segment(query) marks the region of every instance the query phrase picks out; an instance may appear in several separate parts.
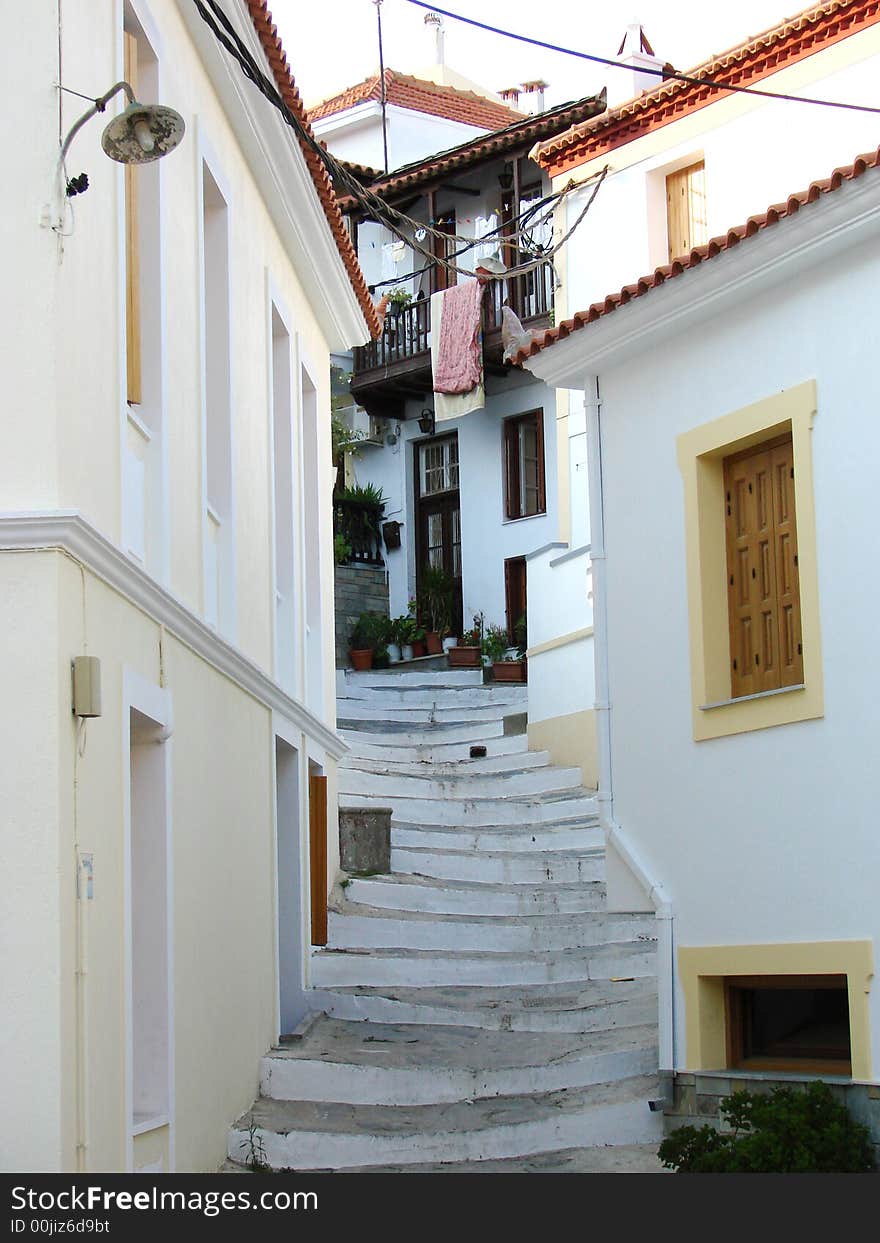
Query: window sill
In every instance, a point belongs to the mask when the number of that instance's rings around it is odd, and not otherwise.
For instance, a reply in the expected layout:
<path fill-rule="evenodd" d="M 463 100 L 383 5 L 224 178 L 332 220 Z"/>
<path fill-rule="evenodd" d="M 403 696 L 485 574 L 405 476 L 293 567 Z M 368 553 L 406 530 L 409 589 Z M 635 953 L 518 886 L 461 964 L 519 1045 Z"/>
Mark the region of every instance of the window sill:
<path fill-rule="evenodd" d="M 502 520 L 502 525 L 509 525 L 527 521 L 532 519 L 546 517 L 546 510 L 531 514 L 524 515 L 514 518 L 507 517 Z"/>
<path fill-rule="evenodd" d="M 802 683 L 744 696 L 717 701 L 699 706 L 701 712 L 710 711 L 715 709 L 748 702 L 767 699 L 792 692 L 805 691 L 807 686 Z"/>

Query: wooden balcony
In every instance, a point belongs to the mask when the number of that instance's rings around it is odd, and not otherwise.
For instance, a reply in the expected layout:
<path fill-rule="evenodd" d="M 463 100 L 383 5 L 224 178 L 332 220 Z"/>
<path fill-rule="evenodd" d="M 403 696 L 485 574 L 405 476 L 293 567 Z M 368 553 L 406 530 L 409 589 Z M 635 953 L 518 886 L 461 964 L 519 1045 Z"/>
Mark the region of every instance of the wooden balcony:
<path fill-rule="evenodd" d="M 351 391 L 358 403 L 378 417 L 404 419 L 406 398 L 425 399 L 432 391 L 430 298 L 417 301 L 386 317 L 381 338 L 355 350 Z M 533 272 L 490 283 L 484 296 L 483 315 L 484 366 L 487 376 L 504 374 L 509 365 L 502 363 L 503 346 L 501 339 L 502 307 L 506 301 L 527 329 L 549 327 L 553 304 L 553 273 L 548 265 Z"/>

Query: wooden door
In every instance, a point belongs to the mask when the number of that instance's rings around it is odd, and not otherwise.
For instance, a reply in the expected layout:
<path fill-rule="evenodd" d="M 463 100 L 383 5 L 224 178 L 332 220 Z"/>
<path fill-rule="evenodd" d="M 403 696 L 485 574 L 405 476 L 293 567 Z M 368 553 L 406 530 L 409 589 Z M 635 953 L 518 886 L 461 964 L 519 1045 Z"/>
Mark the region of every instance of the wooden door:
<path fill-rule="evenodd" d="M 787 436 L 725 459 L 724 467 L 732 694 L 734 698 L 802 683 L 803 673 L 796 524 L 794 506 L 794 469 L 791 437 Z"/>
<path fill-rule="evenodd" d="M 453 238 L 456 232 L 456 214 L 454 208 L 442 214 L 434 223 L 434 227 L 446 237 L 433 237 L 432 250 L 435 256 L 444 258 L 451 257 L 455 249 Z M 432 274 L 432 292 L 436 292 L 456 285 L 457 279 L 456 273 L 439 263 L 434 266 Z"/>
<path fill-rule="evenodd" d="M 453 582 L 452 614 L 450 622 L 453 633 L 460 636 L 462 629 L 462 563 L 461 546 L 462 534 L 459 483 L 458 444 L 457 434 L 453 434 L 419 442 L 414 445 L 414 473 L 417 591 L 421 590 L 424 570 L 429 566 L 443 570 Z"/>
<path fill-rule="evenodd" d="M 328 937 L 328 877 L 327 854 L 327 776 L 309 772 L 310 895 L 311 899 L 311 945 L 326 945 Z"/>
<path fill-rule="evenodd" d="M 527 578 L 525 557 L 507 559 L 504 564 L 505 577 L 506 621 L 509 639 L 512 645 L 517 642 L 516 628 L 519 619 L 526 616 L 527 608 Z"/>

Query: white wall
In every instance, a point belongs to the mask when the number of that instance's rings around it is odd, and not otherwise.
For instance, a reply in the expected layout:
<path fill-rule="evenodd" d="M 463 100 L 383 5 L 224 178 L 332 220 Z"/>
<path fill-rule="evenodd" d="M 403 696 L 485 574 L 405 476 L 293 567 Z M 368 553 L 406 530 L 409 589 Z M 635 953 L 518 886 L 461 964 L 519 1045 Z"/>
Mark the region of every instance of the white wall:
<path fill-rule="evenodd" d="M 566 315 L 585 308 L 667 262 L 665 173 L 700 157 L 705 160 L 709 238 L 716 236 L 831 173 L 835 167 L 851 164 L 857 155 L 877 148 L 877 127 L 873 115 L 743 96 L 721 100 L 558 177 L 556 187 L 609 165 L 610 170 L 587 217 L 565 249 L 564 298 Z M 880 52 L 880 31 L 876 26 L 757 84 L 763 89 L 799 94 L 876 106 L 877 56 Z M 589 190 L 580 190 L 567 201 L 569 224 L 581 209 Z"/>
<path fill-rule="evenodd" d="M 65 216 L 65 238 L 39 225 L 40 206 L 50 199 L 59 140 L 87 105 L 57 91 L 59 30 L 57 6 L 32 5 L 25 16 L 28 57 L 8 40 L 0 54 L 3 78 L 13 90 L 10 125 L 19 136 L 6 161 L 17 191 L 0 202 L 8 285 L 16 291 L 0 335 L 6 393 L 4 453 L 0 456 L 0 570 L 5 617 L 2 680 L 18 704 L 6 732 L 5 801 L 13 831 L 3 839 L 12 881 L 2 971 L 13 1018 L 4 1029 L 3 1064 L 16 1068 L 3 1168 L 120 1170 L 139 1162 L 140 1140 L 128 1134 L 125 1091 L 131 1063 L 125 1005 L 130 978 L 125 956 L 125 671 L 131 669 L 173 703 L 173 763 L 168 764 L 174 1017 L 173 1136 L 163 1138 L 165 1168 L 213 1169 L 223 1160 L 226 1127 L 257 1095 L 259 1058 L 278 1034 L 274 720 L 289 708 L 298 725 L 285 724 L 304 772 L 308 755 L 322 764 L 331 782 L 330 834 L 335 833 L 333 743 L 332 566 L 328 319 L 306 292 L 316 266 L 342 306 L 348 279 L 327 235 L 327 253 L 303 260 L 263 199 L 255 156 L 240 146 L 175 0 L 132 0 L 157 53 L 160 98 L 183 114 L 188 130 L 181 146 L 158 164 L 161 259 L 150 286 L 161 293 L 161 374 L 152 392 L 162 401 L 161 510 L 145 519 L 171 534 L 167 557 L 132 560 L 124 533 L 126 444 L 123 171 L 99 150 L 105 117 L 91 120 L 73 141 L 67 172 L 87 171 L 92 185 Z M 198 200 L 204 156 L 222 178 L 230 212 L 229 285 L 231 481 L 237 653 L 218 641 L 207 625 L 203 520 L 207 479 Z M 294 595 L 303 600 L 306 543 L 315 577 L 309 608 L 315 655 L 307 661 L 298 624 L 299 703 L 288 701 L 275 685 L 283 662 L 276 661 L 271 300 L 284 309 L 295 375 L 304 366 L 314 384 L 305 400 L 293 391 Z M 123 5 L 64 0 L 60 33 L 64 83 L 98 93 L 122 77 Z M 96 534 L 64 551 L 8 551 L 18 511 L 80 511 Z M 70 659 L 85 650 L 101 659 L 105 713 L 88 727 L 88 748 L 79 754 L 70 698 Z M 87 999 L 76 1001 L 82 945 L 76 889 L 76 846 L 95 855 L 95 897 L 88 902 Z M 304 230 L 319 207 L 291 177 L 290 197 Z M 309 437 L 298 432 L 303 406 L 308 406 Z M 227 657 L 243 679 L 219 668 Z M 331 872 L 339 848 L 330 841 Z"/>
<path fill-rule="evenodd" d="M 880 583 L 870 567 L 870 534 L 875 528 L 876 461 L 880 458 L 877 380 L 871 365 L 880 344 L 875 304 L 880 267 L 880 243 L 874 242 L 808 270 L 794 280 L 702 323 L 700 334 L 686 333 L 601 375 L 612 753 L 616 818 L 673 903 L 679 945 L 880 938 L 880 910 L 876 898 L 877 820 L 873 762 L 875 729 L 874 654 Z M 686 430 L 813 377 L 818 385 L 818 411 L 812 435 L 825 705 L 824 718 L 700 743 L 692 738 L 682 479 L 676 463 L 675 437 Z M 880 1064 L 880 994 L 871 996 L 875 1067 Z"/>
<path fill-rule="evenodd" d="M 557 495 L 554 465 L 556 449 L 555 404 L 554 392 L 539 382 L 524 382 L 519 374 L 497 381 L 498 390 L 486 396 L 486 408 L 437 426 L 437 434 L 457 431 L 459 443 L 462 544 L 463 616 L 466 628 L 475 613 L 484 611 L 486 623 L 505 623 L 504 559 L 529 553 L 556 538 L 556 511 Z M 413 520 L 414 443 L 424 439 L 414 418 L 420 407 L 413 405 L 409 420 L 401 423 L 398 443 L 392 447 L 362 449 L 353 466 L 358 483 L 370 482 L 382 487 L 387 499 L 385 518 L 404 522 L 400 549 L 385 553 L 389 576 L 391 615 L 405 614 L 409 598 L 414 594 L 416 575 Z M 544 410 L 545 461 L 547 514 L 511 521 L 504 518 L 502 419 L 539 408 Z"/>
<path fill-rule="evenodd" d="M 483 128 L 464 124 L 391 104 L 386 104 L 386 129 L 389 170 L 394 170 L 415 161 L 459 145 L 487 131 Z M 336 157 L 379 170 L 384 169 L 384 149 L 380 103 L 371 102 L 319 120 L 313 126 L 316 134 Z"/>

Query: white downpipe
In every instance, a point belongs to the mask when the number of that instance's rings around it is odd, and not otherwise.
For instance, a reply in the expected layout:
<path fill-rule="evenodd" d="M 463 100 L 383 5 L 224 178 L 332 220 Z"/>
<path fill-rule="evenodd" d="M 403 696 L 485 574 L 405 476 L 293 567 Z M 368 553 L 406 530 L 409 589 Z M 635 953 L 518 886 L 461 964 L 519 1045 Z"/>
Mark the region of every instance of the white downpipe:
<path fill-rule="evenodd" d="M 658 959 L 659 1059 L 661 1073 L 673 1073 L 675 1064 L 674 999 L 674 949 L 672 904 L 662 885 L 653 879 L 614 817 L 611 736 L 611 708 L 607 640 L 607 610 L 601 424 L 601 405 L 598 374 L 585 375 L 584 386 L 587 436 L 592 565 L 597 739 L 599 782 L 596 798 L 600 823 L 607 845 L 613 846 L 643 888 L 654 907 L 658 923 Z"/>

